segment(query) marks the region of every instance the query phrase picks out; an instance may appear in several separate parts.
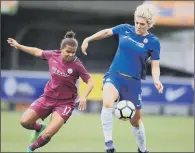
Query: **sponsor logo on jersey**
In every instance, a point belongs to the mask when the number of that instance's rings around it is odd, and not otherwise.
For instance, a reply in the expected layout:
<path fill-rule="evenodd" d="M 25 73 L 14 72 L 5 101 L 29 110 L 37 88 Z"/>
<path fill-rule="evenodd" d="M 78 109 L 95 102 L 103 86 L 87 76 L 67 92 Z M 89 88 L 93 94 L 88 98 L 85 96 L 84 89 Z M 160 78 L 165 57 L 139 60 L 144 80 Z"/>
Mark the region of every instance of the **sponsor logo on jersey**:
<path fill-rule="evenodd" d="M 127 39 L 133 42 L 138 46 L 142 48 L 144 48 L 144 44 L 136 41 L 131 38 L 127 36 L 123 36 L 123 38 Z"/>

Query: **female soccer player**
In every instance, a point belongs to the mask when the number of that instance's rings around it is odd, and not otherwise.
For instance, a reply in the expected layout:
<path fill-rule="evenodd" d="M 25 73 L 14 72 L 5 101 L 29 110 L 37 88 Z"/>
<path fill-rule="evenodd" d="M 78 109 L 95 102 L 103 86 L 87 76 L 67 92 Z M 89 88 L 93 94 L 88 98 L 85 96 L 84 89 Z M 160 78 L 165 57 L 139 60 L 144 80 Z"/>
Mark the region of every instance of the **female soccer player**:
<path fill-rule="evenodd" d="M 56 50 L 44 51 L 40 49 L 32 47 L 25 46 L 20 44 L 12 38 L 8 38 L 8 43 L 12 46 L 18 49 L 35 56 L 40 57 L 47 60 L 49 67 L 49 71 L 51 75 L 51 78 L 46 85 L 44 91 L 43 95 L 41 95 L 39 99 L 32 103 L 30 107 L 25 111 L 21 118 L 20 122 L 23 127 L 30 130 L 35 130 L 31 136 L 31 140 L 32 144 L 28 147 L 27 151 L 31 152 L 38 148 L 43 146 L 49 142 L 51 138 L 55 135 L 62 126 L 70 117 L 75 106 L 75 101 L 77 97 L 77 91 L 76 82 L 79 77 L 80 76 L 87 85 L 85 90 L 83 94 L 79 99 L 79 110 L 86 110 L 86 99 L 88 95 L 91 91 L 94 85 L 92 80 L 89 74 L 86 70 L 81 61 L 75 56 L 78 45 L 77 41 L 74 37 L 75 33 L 71 31 L 68 31 L 65 36 L 61 43 L 61 50 Z M 44 119 L 51 114 L 51 121 L 47 127 L 43 124 L 36 122 L 39 118 Z M 44 129 L 45 130 L 41 136 L 41 134 Z"/>
<path fill-rule="evenodd" d="M 146 148 L 146 142 L 145 131 L 144 126 L 141 119 L 142 114 L 141 107 L 141 79 L 145 79 L 146 73 L 146 61 L 149 57 L 151 58 L 152 74 L 155 87 L 158 89 L 159 93 L 163 93 L 163 86 L 160 80 L 160 68 L 159 64 L 160 54 L 160 45 L 159 38 L 147 31 L 154 25 L 157 12 L 156 8 L 154 6 L 147 4 L 142 4 L 136 8 L 136 10 L 134 14 L 135 26 L 127 24 L 121 24 L 112 28 L 102 30 L 96 33 L 89 37 L 85 38 L 82 44 L 81 48 L 83 53 L 87 55 L 86 51 L 89 42 L 106 38 L 115 35 L 119 35 L 119 43 L 117 51 L 108 72 L 105 74 L 103 82 L 103 106 L 101 114 L 101 118 L 105 140 L 106 152 L 115 152 L 115 148 L 113 144 L 112 137 L 113 118 L 112 114 L 114 102 L 118 99 L 123 100 L 129 100 L 133 102 L 136 108 L 136 112 L 134 118 L 129 121 L 133 127 L 133 131 L 137 141 L 138 147 L 138 152 L 148 152 Z"/>

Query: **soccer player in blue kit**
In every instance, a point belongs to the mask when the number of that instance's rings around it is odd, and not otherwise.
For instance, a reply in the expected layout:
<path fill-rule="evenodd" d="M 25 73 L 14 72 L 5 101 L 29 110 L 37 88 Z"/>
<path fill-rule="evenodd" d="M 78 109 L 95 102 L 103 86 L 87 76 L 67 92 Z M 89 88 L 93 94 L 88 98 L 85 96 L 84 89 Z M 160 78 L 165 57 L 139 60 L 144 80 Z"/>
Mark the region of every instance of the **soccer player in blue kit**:
<path fill-rule="evenodd" d="M 129 121 L 133 127 L 133 132 L 135 136 L 138 147 L 138 152 L 148 152 L 146 146 L 146 142 L 145 129 L 143 123 L 141 119 L 142 115 L 141 106 L 142 108 L 141 99 L 141 79 L 145 80 L 146 72 L 146 61 L 150 56 L 151 62 L 151 68 L 154 84 L 160 94 L 163 92 L 163 86 L 160 80 L 160 68 L 159 64 L 160 54 L 160 44 L 159 39 L 148 31 L 155 23 L 157 13 L 157 9 L 153 5 L 144 3 L 136 8 L 134 15 L 135 26 L 127 24 L 121 24 L 112 28 L 102 30 L 96 33 L 89 37 L 85 38 L 82 44 L 81 48 L 83 53 L 87 55 L 86 51 L 89 42 L 102 39 L 109 37 L 113 35 L 118 35 L 119 39 L 118 49 L 110 67 L 108 72 L 105 74 L 103 82 L 103 107 L 101 113 L 101 118 L 103 130 L 105 141 L 106 151 L 110 153 L 115 152 L 115 148 L 113 144 L 112 136 L 113 120 L 113 108 L 115 101 L 120 100 L 129 100 L 133 102 L 136 108 L 136 112 L 134 117 Z"/>

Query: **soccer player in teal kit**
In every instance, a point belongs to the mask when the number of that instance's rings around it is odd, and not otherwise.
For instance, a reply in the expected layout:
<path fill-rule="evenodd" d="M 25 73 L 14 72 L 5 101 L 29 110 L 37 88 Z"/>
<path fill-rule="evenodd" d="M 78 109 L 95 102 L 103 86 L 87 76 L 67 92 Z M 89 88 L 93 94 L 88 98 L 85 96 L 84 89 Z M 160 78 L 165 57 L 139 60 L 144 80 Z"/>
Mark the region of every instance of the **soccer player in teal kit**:
<path fill-rule="evenodd" d="M 31 152 L 38 148 L 43 146 L 49 142 L 51 138 L 55 135 L 62 126 L 70 117 L 75 107 L 75 101 L 78 97 L 76 83 L 80 76 L 87 85 L 83 94 L 79 99 L 79 110 L 86 110 L 86 99 L 88 95 L 91 91 L 94 85 L 92 80 L 89 74 L 86 70 L 81 61 L 75 56 L 78 45 L 77 41 L 74 37 L 75 33 L 71 31 L 68 31 L 61 43 L 61 50 L 56 50 L 44 51 L 38 48 L 25 46 L 18 43 L 13 38 L 8 38 L 8 43 L 12 46 L 16 48 L 32 55 L 39 57 L 48 61 L 50 76 L 51 74 L 51 78 L 46 85 L 44 91 L 43 95 L 41 95 L 39 99 L 32 103 L 30 107 L 25 111 L 21 118 L 21 125 L 25 128 L 30 130 L 34 130 L 31 136 L 31 144 L 26 151 Z M 51 120 L 48 126 L 36 122 L 39 118 L 44 119 L 51 114 Z M 41 135 L 42 131 L 44 133 Z"/>
<path fill-rule="evenodd" d="M 113 144 L 112 135 L 113 118 L 112 114 L 114 102 L 118 99 L 119 100 L 129 100 L 133 102 L 136 108 L 136 112 L 134 118 L 129 121 L 133 127 L 133 132 L 136 138 L 137 143 L 138 147 L 138 152 L 148 152 L 146 146 L 146 139 L 144 126 L 141 119 L 141 79 L 145 79 L 146 73 L 146 60 L 150 57 L 151 61 L 153 81 L 155 86 L 160 93 L 164 92 L 163 91 L 163 86 L 160 80 L 160 68 L 159 64 L 160 54 L 160 44 L 159 39 L 148 31 L 155 23 L 155 18 L 157 11 L 155 7 L 151 5 L 147 4 L 143 4 L 138 6 L 134 14 L 135 26 L 127 24 L 122 24 L 109 29 L 105 29 L 100 31 L 89 37 L 85 38 L 82 44 L 81 48 L 83 53 L 87 55 L 86 51 L 89 42 L 102 39 L 109 37 L 113 35 L 118 35 L 119 39 L 119 43 L 117 51 L 108 72 L 105 74 L 103 82 L 103 106 L 101 114 L 101 118 L 103 130 L 105 141 L 106 151 L 111 153 L 115 152 L 115 148 Z"/>

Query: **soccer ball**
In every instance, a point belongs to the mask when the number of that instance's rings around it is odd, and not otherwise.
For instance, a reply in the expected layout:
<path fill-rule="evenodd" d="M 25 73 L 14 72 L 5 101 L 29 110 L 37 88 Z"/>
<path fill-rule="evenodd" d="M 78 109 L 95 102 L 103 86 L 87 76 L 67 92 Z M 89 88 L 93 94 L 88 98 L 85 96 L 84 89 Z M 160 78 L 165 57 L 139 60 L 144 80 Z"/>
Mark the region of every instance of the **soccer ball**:
<path fill-rule="evenodd" d="M 135 108 L 134 104 L 130 101 L 126 100 L 121 100 L 123 101 L 119 101 L 115 108 L 115 115 L 117 118 L 125 121 L 133 118 L 135 114 Z"/>

